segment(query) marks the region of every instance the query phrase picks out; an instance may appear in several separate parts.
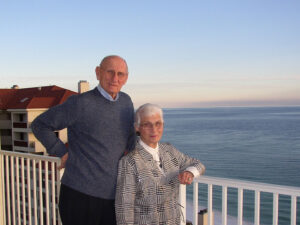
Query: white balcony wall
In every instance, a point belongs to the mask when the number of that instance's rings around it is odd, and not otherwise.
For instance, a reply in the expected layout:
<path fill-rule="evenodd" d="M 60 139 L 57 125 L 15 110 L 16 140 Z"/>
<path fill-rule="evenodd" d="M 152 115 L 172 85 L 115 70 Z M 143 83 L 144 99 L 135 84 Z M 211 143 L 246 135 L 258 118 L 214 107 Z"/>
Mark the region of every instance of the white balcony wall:
<path fill-rule="evenodd" d="M 41 156 L 30 154 L 5 151 L 0 151 L 0 209 L 0 224 L 6 225 L 15 224 L 38 224 L 43 225 L 45 224 L 60 225 L 61 223 L 58 212 L 57 204 L 59 195 L 61 174 L 57 168 L 60 162 L 60 159 L 55 157 Z"/>
<path fill-rule="evenodd" d="M 6 225 L 15 224 L 38 224 L 42 225 L 46 224 L 61 225 L 57 204 L 59 194 L 61 173 L 57 168 L 60 162 L 59 158 L 22 153 L 11 152 L 7 151 L 0 151 L 0 224 Z M 280 195 L 289 196 L 290 202 L 290 225 L 297 225 L 300 211 L 297 206 L 300 200 L 300 188 L 237 180 L 205 176 L 202 176 L 194 180 L 193 187 L 193 224 L 198 224 L 198 211 L 199 199 L 202 189 L 197 188 L 200 185 L 206 185 L 206 190 L 203 192 L 207 195 L 208 225 L 212 225 L 214 221 L 213 205 L 214 189 L 217 186 L 221 191 L 222 204 L 221 215 L 222 225 L 231 225 L 228 223 L 227 202 L 232 196 L 228 195 L 229 189 L 236 189 L 237 195 L 237 224 L 242 225 L 244 220 L 243 216 L 244 206 L 243 202 L 244 198 L 244 194 L 248 191 L 254 192 L 254 199 L 253 203 L 254 215 L 254 224 L 259 225 L 261 216 L 260 214 L 261 196 L 264 193 L 268 193 L 272 196 L 268 203 L 273 209 L 273 216 L 272 220 L 274 225 L 278 224 L 280 214 L 278 214 Z M 182 186 L 180 193 L 180 203 L 183 207 L 183 218 L 186 219 L 186 193 L 185 186 Z M 186 223 L 183 220 L 182 225 Z"/>

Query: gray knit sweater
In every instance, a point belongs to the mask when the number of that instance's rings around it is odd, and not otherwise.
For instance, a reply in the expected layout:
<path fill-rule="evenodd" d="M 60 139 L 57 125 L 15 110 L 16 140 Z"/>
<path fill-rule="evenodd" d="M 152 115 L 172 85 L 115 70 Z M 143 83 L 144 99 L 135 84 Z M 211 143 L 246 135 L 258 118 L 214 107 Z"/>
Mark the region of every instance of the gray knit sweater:
<path fill-rule="evenodd" d="M 31 127 L 35 135 L 45 147 L 49 154 L 61 157 L 68 151 L 69 154 L 64 174 L 62 178 L 62 183 L 76 190 L 89 195 L 106 199 L 114 199 L 115 196 L 118 162 L 125 150 L 130 150 L 133 148 L 135 136 L 133 127 L 134 111 L 132 102 L 129 96 L 121 91 L 119 94 L 119 99 L 114 102 L 108 100 L 103 97 L 96 88 L 95 89 L 79 95 L 71 96 L 65 103 L 51 108 L 47 111 L 36 118 L 33 122 Z M 54 131 L 63 129 L 68 127 L 68 147 L 59 139 L 55 135 Z"/>

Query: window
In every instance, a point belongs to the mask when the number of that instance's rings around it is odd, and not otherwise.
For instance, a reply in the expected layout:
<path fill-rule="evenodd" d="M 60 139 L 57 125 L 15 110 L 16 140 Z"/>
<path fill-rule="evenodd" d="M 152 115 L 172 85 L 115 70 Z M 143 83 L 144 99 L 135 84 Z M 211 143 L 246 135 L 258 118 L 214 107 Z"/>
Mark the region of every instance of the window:
<path fill-rule="evenodd" d="M 1 131 L 1 136 L 11 136 L 12 134 L 11 130 L 9 129 L 1 129 L 0 133 Z"/>

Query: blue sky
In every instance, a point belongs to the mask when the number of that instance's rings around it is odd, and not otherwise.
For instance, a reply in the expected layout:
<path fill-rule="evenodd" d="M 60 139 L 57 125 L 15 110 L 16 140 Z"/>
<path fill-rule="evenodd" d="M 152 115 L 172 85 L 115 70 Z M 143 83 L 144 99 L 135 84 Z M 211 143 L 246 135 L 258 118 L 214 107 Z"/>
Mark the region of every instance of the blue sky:
<path fill-rule="evenodd" d="M 147 102 L 157 103 L 164 107 L 248 106 L 277 105 L 300 105 L 300 1 L 281 0 L 239 1 L 182 1 L 175 0 L 121 1 L 62 1 L 49 0 L 31 1 L 0 1 L 0 88 L 9 88 L 15 84 L 25 87 L 56 85 L 76 91 L 78 80 L 87 80 L 92 88 L 97 85 L 94 69 L 105 55 L 118 54 L 127 60 L 130 73 L 128 82 L 123 90 L 130 94 L 136 107 Z"/>

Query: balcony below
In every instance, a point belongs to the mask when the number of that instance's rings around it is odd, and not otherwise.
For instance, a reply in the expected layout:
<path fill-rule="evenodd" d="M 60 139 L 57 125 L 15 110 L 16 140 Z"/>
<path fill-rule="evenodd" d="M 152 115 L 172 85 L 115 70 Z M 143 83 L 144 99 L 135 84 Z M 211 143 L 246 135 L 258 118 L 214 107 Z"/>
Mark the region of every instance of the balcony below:
<path fill-rule="evenodd" d="M 13 128 L 27 128 L 27 123 L 21 122 L 14 122 L 13 124 Z"/>
<path fill-rule="evenodd" d="M 14 141 L 14 146 L 24 147 L 28 147 L 28 142 L 26 141 Z"/>

